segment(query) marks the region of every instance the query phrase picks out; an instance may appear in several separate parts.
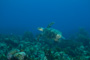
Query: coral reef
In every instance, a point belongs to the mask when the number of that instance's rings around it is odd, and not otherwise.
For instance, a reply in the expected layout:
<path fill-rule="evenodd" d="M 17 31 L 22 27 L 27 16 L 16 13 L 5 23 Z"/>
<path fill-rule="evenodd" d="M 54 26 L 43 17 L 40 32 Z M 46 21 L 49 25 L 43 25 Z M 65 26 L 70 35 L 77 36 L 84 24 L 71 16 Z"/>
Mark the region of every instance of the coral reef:
<path fill-rule="evenodd" d="M 49 40 L 48 38 L 41 36 L 39 39 L 39 41 L 37 41 L 36 37 L 34 38 L 32 33 L 30 32 L 25 32 L 24 35 L 20 36 L 16 35 L 8 35 L 0 34 L 0 60 L 90 60 L 90 39 L 88 34 L 84 30 L 80 30 L 75 36 L 68 39 L 61 40 L 60 42 L 52 41 L 54 40 Z"/>

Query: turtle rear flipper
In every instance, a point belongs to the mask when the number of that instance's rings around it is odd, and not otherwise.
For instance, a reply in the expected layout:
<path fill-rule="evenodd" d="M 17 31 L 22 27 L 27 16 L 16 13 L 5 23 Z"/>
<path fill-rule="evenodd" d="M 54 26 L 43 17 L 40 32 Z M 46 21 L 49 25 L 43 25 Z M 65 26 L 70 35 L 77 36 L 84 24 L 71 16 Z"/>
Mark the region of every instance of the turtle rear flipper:
<path fill-rule="evenodd" d="M 48 24 L 47 28 L 50 28 L 54 23 L 55 22 L 50 22 L 52 23 Z"/>

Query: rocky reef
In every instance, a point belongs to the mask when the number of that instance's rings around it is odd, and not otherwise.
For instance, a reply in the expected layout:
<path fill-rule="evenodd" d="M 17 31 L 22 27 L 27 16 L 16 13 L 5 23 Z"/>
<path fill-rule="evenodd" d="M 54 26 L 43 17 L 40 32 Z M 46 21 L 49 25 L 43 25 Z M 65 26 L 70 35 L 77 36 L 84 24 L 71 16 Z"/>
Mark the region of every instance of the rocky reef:
<path fill-rule="evenodd" d="M 48 39 L 44 37 L 41 37 L 38 42 L 37 37 L 34 37 L 32 33 L 33 32 L 25 32 L 24 35 L 20 36 L 16 35 L 12 35 L 14 34 L 10 35 L 0 34 L 0 60 L 90 60 L 90 38 L 87 32 L 84 31 L 86 30 L 80 29 L 80 30 L 77 34 L 73 36 L 68 39 L 60 40 L 62 41 L 58 42 Z"/>

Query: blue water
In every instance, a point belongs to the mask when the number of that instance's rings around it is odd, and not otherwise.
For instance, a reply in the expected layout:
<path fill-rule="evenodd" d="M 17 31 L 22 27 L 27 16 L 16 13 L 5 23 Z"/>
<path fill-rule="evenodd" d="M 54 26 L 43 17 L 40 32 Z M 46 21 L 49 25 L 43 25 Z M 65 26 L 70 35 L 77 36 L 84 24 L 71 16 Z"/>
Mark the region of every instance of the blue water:
<path fill-rule="evenodd" d="M 79 28 L 83 28 L 87 30 L 89 33 L 90 29 L 90 1 L 88 0 L 0 0 L 0 33 L 8 33 L 21 34 L 25 31 L 30 31 L 34 33 L 34 34 L 38 33 L 37 27 L 45 27 L 51 22 L 55 22 L 55 23 L 52 27 L 61 31 L 63 34 L 68 36 L 70 34 L 74 32 L 78 31 Z"/>

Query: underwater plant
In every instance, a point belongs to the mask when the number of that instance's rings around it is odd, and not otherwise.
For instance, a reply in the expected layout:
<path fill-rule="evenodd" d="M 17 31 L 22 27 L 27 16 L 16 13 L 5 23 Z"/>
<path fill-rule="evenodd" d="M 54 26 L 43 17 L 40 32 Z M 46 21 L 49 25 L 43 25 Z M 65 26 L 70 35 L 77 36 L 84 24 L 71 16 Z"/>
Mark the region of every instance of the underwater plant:
<path fill-rule="evenodd" d="M 22 40 L 29 41 L 33 41 L 34 39 L 32 32 L 26 31 L 22 37 Z"/>
<path fill-rule="evenodd" d="M 88 33 L 83 29 L 81 28 L 78 33 L 78 35 L 76 41 L 83 43 L 84 46 L 89 46 L 90 44 L 89 45 L 90 39 Z"/>

